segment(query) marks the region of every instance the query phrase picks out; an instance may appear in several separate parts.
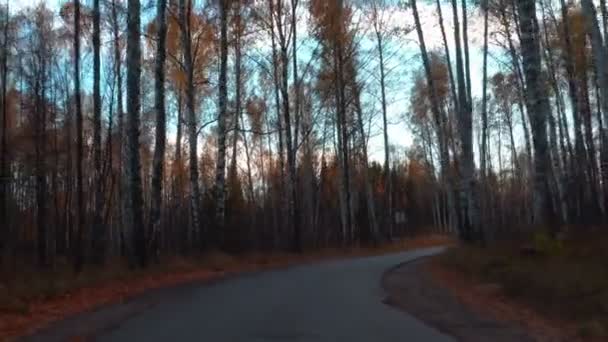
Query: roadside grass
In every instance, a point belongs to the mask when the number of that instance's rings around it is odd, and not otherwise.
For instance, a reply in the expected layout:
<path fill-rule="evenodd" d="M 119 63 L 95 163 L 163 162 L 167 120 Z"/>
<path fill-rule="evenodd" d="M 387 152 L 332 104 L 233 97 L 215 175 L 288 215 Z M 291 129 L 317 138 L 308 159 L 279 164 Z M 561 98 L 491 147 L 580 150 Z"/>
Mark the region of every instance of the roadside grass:
<path fill-rule="evenodd" d="M 485 283 L 496 284 L 505 295 L 530 307 L 545 317 L 573 323 L 579 335 L 583 337 L 608 339 L 608 235 L 597 233 L 584 236 L 579 236 L 564 240 L 551 239 L 545 234 L 537 234 L 526 242 L 513 242 L 497 244 L 485 248 L 470 246 L 461 246 L 452 249 L 437 258 L 440 265 L 446 269 L 457 271 L 472 281 Z"/>
<path fill-rule="evenodd" d="M 418 248 L 449 245 L 453 243 L 449 237 L 441 235 L 425 235 L 400 240 L 374 247 L 328 248 L 300 254 L 281 252 L 266 253 L 260 252 L 232 255 L 219 251 L 210 251 L 189 257 L 164 257 L 160 263 L 152 264 L 146 269 L 129 269 L 123 259 L 107 260 L 104 266 L 89 265 L 79 274 L 75 274 L 66 260 L 59 259 L 52 270 L 42 271 L 35 268 L 21 265 L 13 271 L 3 271 L 0 275 L 0 341 L 30 333 L 53 322 L 68 316 L 91 310 L 106 304 L 120 303 L 147 290 L 198 281 L 208 281 L 243 272 L 274 269 L 294 265 L 349 257 L 378 255 Z"/>

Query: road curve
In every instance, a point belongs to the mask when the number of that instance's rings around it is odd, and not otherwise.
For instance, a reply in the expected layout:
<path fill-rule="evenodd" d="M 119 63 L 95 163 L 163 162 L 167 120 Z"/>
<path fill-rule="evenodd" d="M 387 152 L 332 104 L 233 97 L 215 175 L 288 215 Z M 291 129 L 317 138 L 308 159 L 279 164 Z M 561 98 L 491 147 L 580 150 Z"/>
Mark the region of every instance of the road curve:
<path fill-rule="evenodd" d="M 385 294 L 380 283 L 383 272 L 400 263 L 439 252 L 441 248 L 426 249 L 381 256 L 358 258 L 293 267 L 286 270 L 271 271 L 236 277 L 211 284 L 178 288 L 166 292 L 153 301 L 149 298 L 137 300 L 133 303 L 115 306 L 59 326 L 55 331 L 50 330 L 30 340 L 49 340 L 73 337 L 81 329 L 83 334 L 91 336 L 91 331 L 84 332 L 85 327 L 104 327 L 93 335 L 96 341 L 197 341 L 224 342 L 290 341 L 305 342 L 366 342 L 411 341 L 440 342 L 453 340 L 412 317 L 382 303 Z"/>

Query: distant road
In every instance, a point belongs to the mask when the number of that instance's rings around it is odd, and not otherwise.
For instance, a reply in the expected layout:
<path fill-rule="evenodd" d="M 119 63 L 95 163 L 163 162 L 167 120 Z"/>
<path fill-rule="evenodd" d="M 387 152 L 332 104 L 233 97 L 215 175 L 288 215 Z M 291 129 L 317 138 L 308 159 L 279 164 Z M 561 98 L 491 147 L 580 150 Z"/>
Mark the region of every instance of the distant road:
<path fill-rule="evenodd" d="M 453 340 L 412 317 L 382 303 L 385 296 L 380 283 L 383 272 L 399 263 L 439 252 L 440 248 L 426 249 L 382 256 L 351 259 L 294 267 L 287 269 L 240 276 L 211 284 L 173 288 L 145 296 L 127 304 L 119 305 L 67 321 L 33 338 L 32 340 L 61 340 L 77 336 L 89 335 L 99 341 L 184 341 L 235 342 L 279 341 L 292 342 L 405 342 L 409 341 L 440 342 Z"/>

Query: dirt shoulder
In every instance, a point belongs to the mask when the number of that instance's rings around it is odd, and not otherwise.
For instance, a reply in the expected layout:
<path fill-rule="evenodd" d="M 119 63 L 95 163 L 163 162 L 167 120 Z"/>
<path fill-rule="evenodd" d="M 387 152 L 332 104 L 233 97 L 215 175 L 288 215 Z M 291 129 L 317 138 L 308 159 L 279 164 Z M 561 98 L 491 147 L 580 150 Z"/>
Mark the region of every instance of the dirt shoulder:
<path fill-rule="evenodd" d="M 562 331 L 537 326 L 545 322 L 536 322 L 533 329 L 527 321 L 531 318 L 529 314 L 521 316 L 521 308 L 516 308 L 502 302 L 491 285 L 481 286 L 468 282 L 454 274 L 445 273 L 432 258 L 427 258 L 404 264 L 390 270 L 383 277 L 383 285 L 388 294 L 387 303 L 401 309 L 441 331 L 465 342 L 490 341 L 502 342 L 515 341 L 573 341 L 573 339 L 560 335 Z M 495 308 L 507 306 L 511 311 L 511 315 L 505 315 L 505 310 L 496 311 Z"/>

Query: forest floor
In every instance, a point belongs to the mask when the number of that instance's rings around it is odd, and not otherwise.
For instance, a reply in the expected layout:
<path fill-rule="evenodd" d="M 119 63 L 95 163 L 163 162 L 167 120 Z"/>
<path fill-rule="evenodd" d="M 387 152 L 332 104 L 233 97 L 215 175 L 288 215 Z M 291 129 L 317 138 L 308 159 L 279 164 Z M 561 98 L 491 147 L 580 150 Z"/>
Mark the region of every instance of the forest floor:
<path fill-rule="evenodd" d="M 563 240 L 553 240 L 542 234 L 538 234 L 527 243 L 513 242 L 500 244 L 485 248 L 466 246 L 455 247 L 427 262 L 424 266 L 428 288 L 439 288 L 451 298 L 478 317 L 489 318 L 513 329 L 525 331 L 535 341 L 608 341 L 608 242 L 608 236 L 600 234 Z M 459 321 L 465 325 L 474 322 L 454 315 L 447 322 L 441 322 L 445 315 L 434 322 L 448 329 Z M 474 335 L 465 335 L 464 341 L 478 341 Z M 504 341 L 518 341 L 521 339 L 505 337 Z"/>
<path fill-rule="evenodd" d="M 315 262 L 340 258 L 377 255 L 419 248 L 450 245 L 452 241 L 449 237 L 436 235 L 428 235 L 406 239 L 377 247 L 365 247 L 342 249 L 326 249 L 303 254 L 277 253 L 258 253 L 236 256 L 218 252 L 210 252 L 196 257 L 163 259 L 161 263 L 153 265 L 144 270 L 130 270 L 123 261 L 108 261 L 104 268 L 91 266 L 79 274 L 74 274 L 67 264 L 45 272 L 23 268 L 17 272 L 10 274 L 3 272 L 0 282 L 0 341 L 11 340 L 16 337 L 29 334 L 52 323 L 80 313 L 92 310 L 109 304 L 120 303 L 149 290 L 189 283 L 211 281 L 242 273 L 274 269 Z"/>

